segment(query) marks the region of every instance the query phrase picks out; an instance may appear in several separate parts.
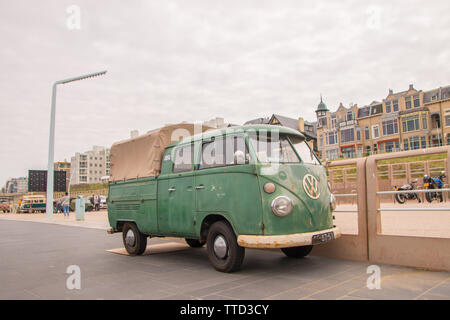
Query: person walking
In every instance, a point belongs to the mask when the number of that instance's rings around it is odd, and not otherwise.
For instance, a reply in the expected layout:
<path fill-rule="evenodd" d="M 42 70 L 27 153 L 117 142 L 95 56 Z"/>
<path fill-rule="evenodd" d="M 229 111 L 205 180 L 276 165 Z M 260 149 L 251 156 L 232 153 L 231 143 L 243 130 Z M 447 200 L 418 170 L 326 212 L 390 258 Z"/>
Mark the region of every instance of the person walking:
<path fill-rule="evenodd" d="M 64 217 L 65 217 L 67 213 L 67 217 L 69 217 L 69 211 L 70 199 L 67 192 L 66 192 L 64 197 L 61 198 L 61 204 L 63 208 Z"/>
<path fill-rule="evenodd" d="M 100 199 L 98 195 L 95 195 L 94 201 L 95 205 L 95 211 L 99 211 Z"/>

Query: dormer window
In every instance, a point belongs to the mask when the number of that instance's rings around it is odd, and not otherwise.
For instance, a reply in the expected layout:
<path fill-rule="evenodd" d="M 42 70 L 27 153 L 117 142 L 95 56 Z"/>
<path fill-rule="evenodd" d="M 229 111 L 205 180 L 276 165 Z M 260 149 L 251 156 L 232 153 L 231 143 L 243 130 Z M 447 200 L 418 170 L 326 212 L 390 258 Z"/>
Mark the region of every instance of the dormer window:
<path fill-rule="evenodd" d="M 353 113 L 351 110 L 347 112 L 346 117 L 346 121 L 350 121 L 353 120 Z"/>

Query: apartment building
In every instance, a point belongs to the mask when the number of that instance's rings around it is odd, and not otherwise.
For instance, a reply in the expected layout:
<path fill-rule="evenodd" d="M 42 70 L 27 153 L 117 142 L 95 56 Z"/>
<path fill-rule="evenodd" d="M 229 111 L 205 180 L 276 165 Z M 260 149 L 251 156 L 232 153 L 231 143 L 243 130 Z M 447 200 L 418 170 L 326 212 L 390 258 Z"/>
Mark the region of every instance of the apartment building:
<path fill-rule="evenodd" d="M 395 93 L 390 88 L 388 95 L 381 102 L 375 101 L 368 105 L 360 108 L 355 104 L 346 109 L 341 103 L 335 112 L 330 112 L 322 99 L 316 110 L 317 120 L 317 131 L 319 152 L 322 159 L 333 160 L 341 157 L 345 158 L 356 157 L 378 153 L 391 152 L 439 146 L 445 144 L 450 144 L 450 86 L 436 89 L 425 92 L 415 89 L 411 84 L 407 90 Z"/>
<path fill-rule="evenodd" d="M 100 183 L 104 177 L 110 175 L 110 150 L 107 148 L 99 146 L 94 146 L 92 150 L 87 151 L 83 153 L 76 153 L 74 157 L 71 158 L 71 169 L 70 167 L 71 174 L 70 185 L 88 183 Z"/>
<path fill-rule="evenodd" d="M 26 177 L 21 177 L 17 178 L 12 178 L 7 181 L 5 186 L 4 189 L 5 193 L 24 193 L 28 192 L 28 178 Z"/>

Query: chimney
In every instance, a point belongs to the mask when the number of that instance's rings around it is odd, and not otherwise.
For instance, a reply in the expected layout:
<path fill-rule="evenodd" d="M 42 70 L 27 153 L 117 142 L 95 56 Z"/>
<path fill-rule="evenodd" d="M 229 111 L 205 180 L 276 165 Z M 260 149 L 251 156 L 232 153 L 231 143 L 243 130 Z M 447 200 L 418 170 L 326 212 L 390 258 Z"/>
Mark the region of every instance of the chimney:
<path fill-rule="evenodd" d="M 304 119 L 301 117 L 299 117 L 298 120 L 298 127 L 299 131 L 304 132 L 305 130 L 304 123 Z"/>
<path fill-rule="evenodd" d="M 389 89 L 389 95 L 392 95 L 393 94 L 393 90 L 391 89 Z"/>
<path fill-rule="evenodd" d="M 409 90 L 414 90 L 413 84 L 410 84 L 409 86 Z"/>

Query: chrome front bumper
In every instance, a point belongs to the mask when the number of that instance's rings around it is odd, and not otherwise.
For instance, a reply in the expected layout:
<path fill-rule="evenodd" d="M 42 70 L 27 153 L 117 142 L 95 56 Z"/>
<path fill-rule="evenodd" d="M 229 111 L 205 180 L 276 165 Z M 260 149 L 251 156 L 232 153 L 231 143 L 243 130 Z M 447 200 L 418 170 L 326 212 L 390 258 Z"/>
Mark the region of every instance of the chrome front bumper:
<path fill-rule="evenodd" d="M 250 248 L 285 248 L 290 247 L 305 246 L 315 244 L 319 244 L 328 242 L 329 240 L 322 242 L 313 242 L 313 238 L 321 238 L 321 234 L 326 239 L 331 238 L 332 233 L 332 240 L 337 239 L 341 236 L 341 232 L 340 232 L 338 227 L 334 227 L 334 228 L 318 231 L 307 233 L 302 233 L 283 235 L 266 236 L 250 235 L 239 235 L 237 241 L 240 246 Z"/>

